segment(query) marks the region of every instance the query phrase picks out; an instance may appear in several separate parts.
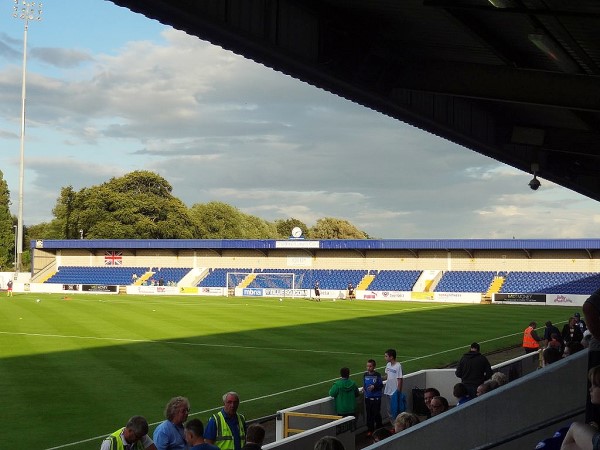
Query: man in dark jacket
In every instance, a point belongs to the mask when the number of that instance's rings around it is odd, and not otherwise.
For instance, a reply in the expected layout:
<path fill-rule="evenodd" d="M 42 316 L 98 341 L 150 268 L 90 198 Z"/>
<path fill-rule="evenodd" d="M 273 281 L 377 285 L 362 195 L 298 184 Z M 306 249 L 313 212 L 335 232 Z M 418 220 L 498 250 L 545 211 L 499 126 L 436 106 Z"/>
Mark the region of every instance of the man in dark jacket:
<path fill-rule="evenodd" d="M 470 351 L 464 354 L 459 363 L 455 373 L 457 377 L 461 378 L 462 383 L 467 387 L 470 396 L 474 398 L 476 395 L 477 387 L 492 376 L 492 372 L 491 365 L 486 357 L 480 353 L 480 345 L 475 342 L 471 344 Z"/>

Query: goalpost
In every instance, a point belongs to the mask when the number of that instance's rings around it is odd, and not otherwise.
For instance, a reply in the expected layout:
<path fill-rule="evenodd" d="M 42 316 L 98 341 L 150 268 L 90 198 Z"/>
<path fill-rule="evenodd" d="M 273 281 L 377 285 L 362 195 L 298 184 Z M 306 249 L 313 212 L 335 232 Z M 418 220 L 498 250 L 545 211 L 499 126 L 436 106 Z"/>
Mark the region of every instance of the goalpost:
<path fill-rule="evenodd" d="M 270 297 L 289 297 L 293 298 L 297 297 L 296 292 L 296 273 L 286 273 L 276 272 L 272 273 L 266 272 L 227 272 L 226 285 L 226 296 L 235 296 L 235 288 L 241 288 L 262 289 L 263 296 Z"/>

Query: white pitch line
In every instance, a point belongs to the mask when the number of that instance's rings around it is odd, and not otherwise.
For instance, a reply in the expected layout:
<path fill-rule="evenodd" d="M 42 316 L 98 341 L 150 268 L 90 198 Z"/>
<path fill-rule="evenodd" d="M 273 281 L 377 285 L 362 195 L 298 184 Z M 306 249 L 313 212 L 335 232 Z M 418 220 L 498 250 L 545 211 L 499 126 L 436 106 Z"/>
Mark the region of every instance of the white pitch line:
<path fill-rule="evenodd" d="M 145 343 L 166 344 L 188 346 L 227 348 L 258 350 L 287 351 L 292 351 L 310 353 L 335 354 L 348 355 L 359 355 L 368 356 L 368 354 L 356 352 L 338 351 L 316 350 L 308 349 L 286 348 L 265 347 L 236 345 L 197 343 L 189 342 L 166 341 L 142 339 L 119 338 L 88 336 L 66 335 L 50 334 L 15 332 L 0 331 L 0 334 L 8 335 L 34 337 L 54 338 L 75 339 L 107 341 L 138 343 Z"/>

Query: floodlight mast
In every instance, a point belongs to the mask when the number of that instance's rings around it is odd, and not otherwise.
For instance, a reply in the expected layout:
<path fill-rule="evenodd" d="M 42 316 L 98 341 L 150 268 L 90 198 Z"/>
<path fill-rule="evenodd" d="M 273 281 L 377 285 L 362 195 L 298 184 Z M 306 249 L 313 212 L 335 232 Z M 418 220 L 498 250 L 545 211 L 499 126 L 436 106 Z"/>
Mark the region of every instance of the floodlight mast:
<path fill-rule="evenodd" d="M 22 72 L 21 132 L 20 141 L 20 156 L 19 179 L 19 195 L 17 221 L 17 235 L 15 272 L 20 272 L 22 268 L 23 236 L 23 208 L 24 186 L 24 155 L 25 133 L 25 116 L 26 94 L 26 73 L 27 51 L 27 39 L 29 20 L 41 20 L 42 16 L 42 3 L 23 0 L 14 0 L 13 12 L 13 16 L 24 21 L 23 55 Z"/>

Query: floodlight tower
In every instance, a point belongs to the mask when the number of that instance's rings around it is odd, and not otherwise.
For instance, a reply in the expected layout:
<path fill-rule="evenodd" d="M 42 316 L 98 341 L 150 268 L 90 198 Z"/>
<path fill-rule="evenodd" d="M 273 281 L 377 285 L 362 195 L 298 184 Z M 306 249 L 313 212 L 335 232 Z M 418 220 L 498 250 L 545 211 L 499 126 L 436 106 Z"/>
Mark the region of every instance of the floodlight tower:
<path fill-rule="evenodd" d="M 20 272 L 22 268 L 23 234 L 23 213 L 24 169 L 25 120 L 26 88 L 27 38 L 29 21 L 38 21 L 42 19 L 42 3 L 38 2 L 22 0 L 14 0 L 13 13 L 13 17 L 24 20 L 23 56 L 22 71 L 22 95 L 20 149 L 19 189 L 18 215 L 17 226 L 17 242 L 15 272 Z"/>

